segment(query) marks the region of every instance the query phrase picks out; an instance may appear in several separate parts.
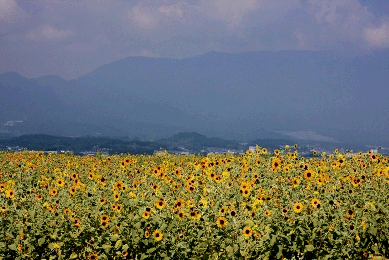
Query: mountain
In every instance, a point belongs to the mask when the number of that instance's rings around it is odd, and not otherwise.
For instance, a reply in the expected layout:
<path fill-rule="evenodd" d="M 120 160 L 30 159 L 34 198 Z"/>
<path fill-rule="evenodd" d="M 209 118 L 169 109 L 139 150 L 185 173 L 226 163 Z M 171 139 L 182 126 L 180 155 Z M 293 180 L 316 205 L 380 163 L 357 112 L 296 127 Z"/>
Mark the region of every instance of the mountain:
<path fill-rule="evenodd" d="M 356 54 L 322 51 L 283 51 L 279 52 L 254 52 L 235 54 L 213 52 L 186 59 L 131 57 L 104 65 L 76 79 L 67 81 L 55 76 L 46 76 L 35 79 L 27 79 L 16 73 L 0 74 L 0 120 L 4 122 L 26 116 L 35 132 L 65 135 L 83 135 L 87 134 L 136 137 L 149 140 L 157 140 L 181 132 L 196 132 L 209 136 L 240 140 L 253 140 L 259 138 L 285 138 L 287 132 L 311 131 L 334 140 L 351 142 L 372 143 L 389 142 L 388 128 L 389 124 L 389 91 L 387 87 L 389 51 L 383 51 L 366 54 Z"/>

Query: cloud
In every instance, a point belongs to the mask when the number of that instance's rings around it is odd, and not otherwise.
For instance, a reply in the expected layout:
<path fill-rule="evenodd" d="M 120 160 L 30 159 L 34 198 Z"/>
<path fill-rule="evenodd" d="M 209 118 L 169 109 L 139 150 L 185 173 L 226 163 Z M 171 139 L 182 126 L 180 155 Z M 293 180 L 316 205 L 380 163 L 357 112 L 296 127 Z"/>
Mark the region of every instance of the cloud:
<path fill-rule="evenodd" d="M 364 31 L 364 36 L 366 40 L 371 47 L 389 47 L 389 21 L 383 21 L 381 26 L 377 28 L 371 27 L 365 28 Z"/>
<path fill-rule="evenodd" d="M 172 4 L 165 5 L 167 4 L 160 5 L 153 3 L 149 3 L 145 2 L 132 7 L 128 14 L 128 16 L 130 19 L 137 27 L 145 29 L 151 29 L 158 28 L 174 23 L 180 22 L 184 16 L 184 12 L 183 7 L 188 5 L 184 2 L 179 2 Z"/>
<path fill-rule="evenodd" d="M 201 0 L 199 5 L 195 8 L 199 11 L 204 14 L 209 18 L 223 21 L 229 28 L 235 28 L 241 26 L 243 22 L 246 15 L 260 7 L 260 1 L 256 0 L 239 0 L 241 1 L 233 0 Z"/>
<path fill-rule="evenodd" d="M 21 17 L 25 16 L 24 10 L 20 8 L 15 0 L 0 0 L 0 20 L 10 21 Z"/>
<path fill-rule="evenodd" d="M 303 33 L 299 28 L 297 28 L 294 34 L 295 36 L 298 40 L 298 47 L 301 49 L 306 49 L 308 46 L 308 38 L 309 38 L 307 34 Z"/>
<path fill-rule="evenodd" d="M 129 17 L 138 27 L 146 29 L 151 29 L 157 26 L 158 25 L 158 21 L 156 17 L 152 15 L 151 11 L 141 5 L 138 5 L 131 9 L 131 10 L 128 15 Z"/>
<path fill-rule="evenodd" d="M 151 51 L 146 49 L 142 49 L 141 51 L 132 53 L 131 56 L 140 56 L 145 57 L 158 58 L 162 56 Z"/>
<path fill-rule="evenodd" d="M 78 75 L 99 65 L 130 56 L 184 58 L 202 54 L 209 51 L 218 51 L 232 53 L 267 50 L 275 51 L 284 50 L 345 50 L 360 51 L 368 46 L 371 50 L 389 47 L 388 32 L 389 20 L 382 21 L 361 4 L 361 0 L 165 0 L 161 1 L 147 0 L 81 0 L 75 1 L 53 0 L 30 1 L 16 0 L 0 0 L 0 42 L 1 46 L 0 59 L 4 60 L 3 64 L 10 64 L 15 60 L 22 60 L 30 57 L 31 64 L 23 63 L 20 72 L 31 75 L 31 70 L 41 70 L 40 75 L 51 72 L 43 72 L 43 67 L 31 66 L 35 62 L 49 64 L 45 68 L 55 68 L 59 71 L 66 71 L 68 79 L 73 73 Z"/>
<path fill-rule="evenodd" d="M 69 30 L 59 30 L 50 25 L 45 25 L 37 29 L 34 29 L 27 33 L 26 37 L 31 40 L 35 41 L 48 40 L 57 40 L 67 38 L 74 35 L 73 31 Z"/>
<path fill-rule="evenodd" d="M 169 17 L 183 17 L 183 11 L 180 6 L 176 5 L 168 5 L 170 6 L 165 5 L 164 6 L 160 6 L 158 9 L 159 12 Z"/>

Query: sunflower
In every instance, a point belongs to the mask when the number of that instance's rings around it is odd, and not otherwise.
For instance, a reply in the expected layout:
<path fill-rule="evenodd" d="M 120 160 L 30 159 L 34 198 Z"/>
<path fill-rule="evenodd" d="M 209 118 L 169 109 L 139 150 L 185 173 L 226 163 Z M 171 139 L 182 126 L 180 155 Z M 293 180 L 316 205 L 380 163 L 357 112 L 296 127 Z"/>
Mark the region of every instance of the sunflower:
<path fill-rule="evenodd" d="M 116 202 L 120 200 L 120 193 L 119 193 L 115 191 L 113 197 L 114 195 L 114 201 L 116 201 Z"/>
<path fill-rule="evenodd" d="M 50 195 L 54 196 L 58 194 L 58 193 L 57 189 L 54 188 L 50 190 L 49 193 Z"/>
<path fill-rule="evenodd" d="M 176 177 L 181 177 L 182 171 L 180 168 L 177 168 L 174 173 Z"/>
<path fill-rule="evenodd" d="M 6 190 L 5 195 L 7 198 L 13 199 L 15 195 L 14 190 L 10 189 L 11 190 Z"/>
<path fill-rule="evenodd" d="M 272 162 L 271 166 L 273 170 L 273 172 L 276 172 L 281 166 L 280 162 L 278 158 L 276 158 L 272 160 Z"/>
<path fill-rule="evenodd" d="M 279 156 L 280 155 L 280 151 L 278 150 L 274 150 L 274 155 Z"/>
<path fill-rule="evenodd" d="M 316 156 L 318 154 L 317 150 L 313 150 L 312 152 L 313 156 Z"/>
<path fill-rule="evenodd" d="M 177 214 L 177 218 L 180 220 L 182 220 L 184 218 L 185 214 L 185 212 L 183 211 L 179 211 Z"/>
<path fill-rule="evenodd" d="M 145 238 L 149 238 L 150 237 L 150 233 L 147 229 L 144 233 Z"/>
<path fill-rule="evenodd" d="M 267 148 L 262 148 L 261 152 L 263 153 L 261 154 L 267 154 L 268 152 Z"/>
<path fill-rule="evenodd" d="M 324 185 L 325 183 L 325 178 L 322 176 L 320 176 L 320 177 L 316 179 L 316 184 L 320 185 Z"/>
<path fill-rule="evenodd" d="M 65 185 L 65 181 L 62 179 L 57 179 L 56 181 L 56 185 L 60 187 L 63 187 Z"/>
<path fill-rule="evenodd" d="M 189 215 L 190 218 L 195 220 L 199 220 L 201 218 L 201 214 L 200 213 L 195 211 L 191 211 Z"/>
<path fill-rule="evenodd" d="M 222 216 L 224 216 L 228 209 L 226 206 L 223 206 L 219 211 L 219 215 Z"/>
<path fill-rule="evenodd" d="M 301 213 L 303 209 L 303 204 L 302 204 L 299 202 L 298 202 L 294 204 L 293 208 L 294 212 L 299 213 Z"/>
<path fill-rule="evenodd" d="M 175 206 L 174 206 L 177 210 L 184 206 L 185 202 L 182 200 L 178 200 L 175 202 Z"/>
<path fill-rule="evenodd" d="M 313 178 L 314 174 L 314 172 L 310 170 L 306 170 L 304 173 L 304 178 L 308 181 L 309 181 Z"/>
<path fill-rule="evenodd" d="M 351 180 L 351 182 L 354 187 L 358 187 L 360 184 L 360 179 L 357 177 L 353 177 Z"/>
<path fill-rule="evenodd" d="M 164 200 L 165 199 L 161 199 L 157 201 L 156 201 L 154 205 L 156 206 L 154 207 L 156 207 L 161 210 L 161 209 L 165 208 L 166 204 Z"/>
<path fill-rule="evenodd" d="M 88 256 L 88 260 L 97 260 L 98 259 L 98 255 L 96 254 L 89 254 Z"/>
<path fill-rule="evenodd" d="M 249 227 L 244 227 L 242 234 L 245 239 L 247 239 L 251 237 L 252 235 L 252 229 Z"/>
<path fill-rule="evenodd" d="M 250 195 L 250 190 L 248 189 L 246 190 L 241 190 L 242 196 L 245 197 L 249 197 Z"/>
<path fill-rule="evenodd" d="M 157 190 L 158 192 L 159 186 L 158 184 L 154 184 L 152 185 L 152 189 L 155 193 Z"/>
<path fill-rule="evenodd" d="M 143 211 L 142 213 L 142 217 L 145 219 L 148 219 L 150 216 L 151 215 L 150 212 L 147 211 Z"/>
<path fill-rule="evenodd" d="M 211 170 L 208 174 L 208 179 L 210 180 L 214 180 L 216 176 L 216 173 L 212 171 Z"/>
<path fill-rule="evenodd" d="M 291 167 L 292 166 L 288 165 L 283 168 L 284 172 L 290 172 L 291 168 Z"/>
<path fill-rule="evenodd" d="M 42 198 L 42 195 L 38 194 L 36 197 L 37 200 L 42 200 L 43 196 Z"/>
<path fill-rule="evenodd" d="M 240 190 L 246 190 L 250 188 L 250 185 L 248 183 L 244 182 L 242 182 L 240 186 Z"/>
<path fill-rule="evenodd" d="M 348 218 L 352 218 L 355 217 L 355 213 L 353 209 L 349 208 L 346 210 L 346 216 L 344 217 Z"/>
<path fill-rule="evenodd" d="M 78 179 L 78 174 L 74 173 L 71 174 L 71 179 L 74 180 Z"/>
<path fill-rule="evenodd" d="M 70 189 L 70 193 L 71 195 L 75 195 L 76 191 L 76 188 L 75 187 L 71 187 Z"/>
<path fill-rule="evenodd" d="M 372 162 L 377 162 L 378 160 L 378 156 L 375 154 L 370 154 L 370 158 Z"/>
<path fill-rule="evenodd" d="M 102 205 L 106 203 L 106 199 L 105 198 L 101 198 L 99 202 L 100 202 L 101 206 Z"/>
<path fill-rule="evenodd" d="M 105 229 L 106 228 L 108 227 L 108 222 L 101 222 L 101 227 Z"/>
<path fill-rule="evenodd" d="M 115 212 L 120 213 L 120 212 L 122 208 L 123 207 L 119 204 L 114 204 L 113 203 L 112 208 Z"/>
<path fill-rule="evenodd" d="M 161 231 L 160 230 L 156 230 L 153 232 L 153 236 L 156 241 L 159 241 L 163 239 L 163 235 Z"/>
<path fill-rule="evenodd" d="M 299 186 L 300 180 L 300 179 L 294 177 L 292 180 L 293 187 L 295 188 Z"/>
<path fill-rule="evenodd" d="M 100 218 L 101 222 L 108 222 L 109 220 L 109 216 L 107 215 L 102 215 Z"/>
<path fill-rule="evenodd" d="M 217 226 L 221 228 L 225 227 L 227 225 L 227 221 L 226 218 L 222 217 L 219 217 L 217 220 Z"/>
<path fill-rule="evenodd" d="M 312 199 L 311 203 L 312 207 L 317 208 L 317 209 L 320 208 L 320 200 L 319 200 L 315 198 L 313 199 Z"/>
<path fill-rule="evenodd" d="M 199 202 L 199 206 L 203 208 L 204 209 L 206 209 L 208 206 L 208 201 L 205 199 L 201 199 Z"/>
<path fill-rule="evenodd" d="M 344 165 L 345 161 L 345 158 L 343 156 L 339 156 L 337 162 L 338 162 L 340 166 Z"/>
<path fill-rule="evenodd" d="M 121 163 L 121 166 L 126 167 L 130 166 L 131 165 L 131 161 L 130 158 L 126 157 Z"/>

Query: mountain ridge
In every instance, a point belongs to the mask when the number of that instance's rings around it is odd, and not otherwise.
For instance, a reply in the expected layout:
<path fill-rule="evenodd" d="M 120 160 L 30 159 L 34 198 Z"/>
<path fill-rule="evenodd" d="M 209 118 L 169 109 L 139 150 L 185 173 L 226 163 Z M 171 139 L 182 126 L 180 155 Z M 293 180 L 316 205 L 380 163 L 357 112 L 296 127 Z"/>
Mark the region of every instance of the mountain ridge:
<path fill-rule="evenodd" d="M 69 81 L 53 76 L 45 76 L 34 79 L 16 77 L 14 81 L 4 74 L 0 74 L 0 120 L 5 121 L 26 116 L 32 122 L 37 121 L 34 127 L 48 133 L 56 133 L 48 128 L 47 122 L 60 125 L 65 135 L 74 135 L 81 134 L 71 130 L 85 127 L 85 132 L 96 133 L 135 136 L 147 133 L 149 139 L 155 139 L 182 131 L 195 131 L 214 136 L 237 139 L 253 139 L 260 128 L 269 131 L 276 129 L 284 129 L 288 131 L 306 131 L 311 129 L 319 134 L 342 140 L 365 139 L 369 142 L 388 141 L 387 133 L 389 118 L 389 106 L 385 100 L 389 95 L 384 86 L 387 81 L 387 62 L 388 52 L 383 51 L 377 54 L 360 55 L 321 51 L 287 51 L 283 52 L 256 52 L 232 54 L 215 52 L 183 59 L 130 57 L 101 66 L 78 78 Z M 85 126 L 81 126 L 78 122 L 84 122 Z M 16 106 L 15 100 L 21 100 Z M 375 64 L 372 68 L 365 66 Z M 70 127 L 73 123 L 76 127 Z"/>

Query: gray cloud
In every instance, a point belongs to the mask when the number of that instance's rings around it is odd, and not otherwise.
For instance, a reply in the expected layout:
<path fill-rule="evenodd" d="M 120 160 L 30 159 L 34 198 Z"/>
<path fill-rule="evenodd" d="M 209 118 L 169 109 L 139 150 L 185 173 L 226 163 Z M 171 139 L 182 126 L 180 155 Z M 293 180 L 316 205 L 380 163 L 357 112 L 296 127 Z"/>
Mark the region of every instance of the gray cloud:
<path fill-rule="evenodd" d="M 0 0 L 0 34 L 1 60 L 0 73 L 15 70 L 29 77 L 35 77 L 48 74 L 54 74 L 69 78 L 77 77 L 101 65 L 129 56 L 141 56 L 183 58 L 201 54 L 212 50 L 230 52 L 269 50 L 346 50 L 363 51 L 389 47 L 389 24 L 388 16 L 377 16 L 357 0 L 239 0 L 172 0 L 154 1 L 150 0 L 124 1 L 105 1 L 85 0 L 73 1 L 51 0 L 18 1 L 14 0 Z"/>

